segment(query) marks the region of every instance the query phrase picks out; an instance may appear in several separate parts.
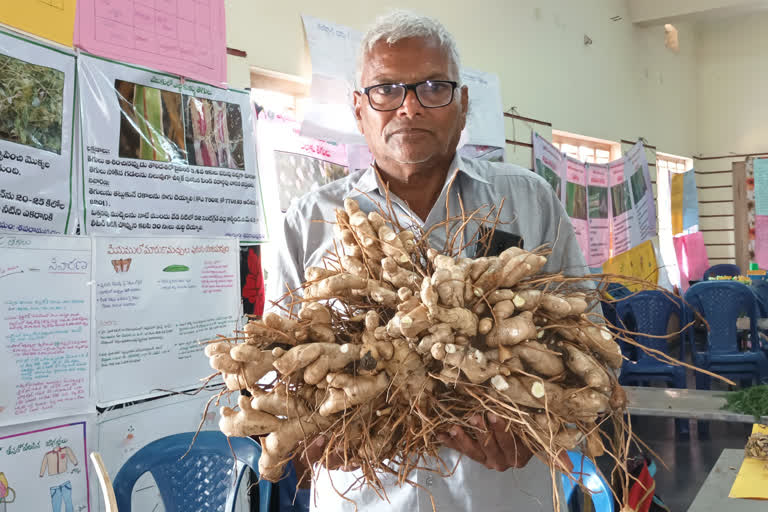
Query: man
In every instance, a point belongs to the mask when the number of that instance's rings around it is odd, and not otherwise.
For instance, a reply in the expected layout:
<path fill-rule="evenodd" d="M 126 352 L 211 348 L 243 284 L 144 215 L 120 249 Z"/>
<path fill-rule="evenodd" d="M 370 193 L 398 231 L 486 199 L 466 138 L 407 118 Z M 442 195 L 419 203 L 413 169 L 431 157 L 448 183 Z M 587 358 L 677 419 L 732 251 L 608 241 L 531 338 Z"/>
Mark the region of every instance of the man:
<path fill-rule="evenodd" d="M 306 267 L 320 265 L 325 252 L 333 247 L 334 208 L 342 208 L 345 197 L 356 198 L 363 210 L 370 211 L 384 203 L 388 186 L 395 213 L 403 225 L 418 224 L 424 231 L 446 219 L 448 209 L 455 216 L 463 206 L 465 211 L 502 205 L 499 228 L 530 250 L 547 244 L 553 250 L 544 271 L 584 273 L 585 263 L 568 218 L 549 185 L 535 174 L 518 166 L 460 159 L 456 149 L 467 118 L 468 90 L 459 83 L 459 58 L 453 38 L 437 20 L 397 11 L 379 19 L 363 39 L 358 67 L 358 89 L 354 96 L 355 117 L 376 161 L 369 169 L 350 175 L 302 197 L 287 211 L 284 228 L 285 239 L 278 258 L 277 271 L 280 293 L 300 287 Z M 383 478 L 389 503 L 381 500 L 370 488 L 354 489 L 346 494 L 346 500 L 340 497 L 360 476 L 360 472 L 320 469 L 311 501 L 318 511 L 354 510 L 353 500 L 360 510 L 432 510 L 431 494 L 438 511 L 473 510 L 488 512 L 496 510 L 536 511 L 552 509 L 552 483 L 548 468 L 504 430 L 504 423 L 492 417 L 476 419 L 476 424 L 485 434 L 474 437 L 457 427 L 441 436 L 444 447 L 439 454 L 450 468 L 457 464 L 455 474 L 446 479 L 421 469 L 409 477 L 421 487 L 398 486 L 388 477 Z M 429 242 L 442 249 L 448 236 L 442 228 L 433 230 Z M 474 244 L 464 239 L 464 256 L 475 257 Z M 321 441 L 311 444 L 314 449 L 321 447 Z"/>

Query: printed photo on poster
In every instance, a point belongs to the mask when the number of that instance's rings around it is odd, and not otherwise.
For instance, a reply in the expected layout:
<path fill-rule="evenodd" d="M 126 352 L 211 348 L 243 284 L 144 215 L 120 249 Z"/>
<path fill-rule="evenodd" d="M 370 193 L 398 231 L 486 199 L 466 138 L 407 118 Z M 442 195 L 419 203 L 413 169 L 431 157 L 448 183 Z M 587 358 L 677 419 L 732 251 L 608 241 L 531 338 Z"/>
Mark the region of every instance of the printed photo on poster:
<path fill-rule="evenodd" d="M 244 140 L 242 115 L 240 105 L 221 101 L 216 101 L 184 95 L 183 100 L 186 137 L 190 165 L 236 169 L 245 170 L 243 147 Z"/>
<path fill-rule="evenodd" d="M 589 191 L 589 219 L 608 219 L 608 191 L 606 187 L 590 186 Z"/>
<path fill-rule="evenodd" d="M 119 148 L 118 154 L 122 158 L 133 158 L 166 162 L 185 163 L 187 154 L 184 136 L 184 123 L 182 114 L 181 95 L 175 92 L 159 89 L 117 79 L 114 86 L 119 102 L 121 114 Z"/>
<path fill-rule="evenodd" d="M 6 55 L 0 55 L 0 138 L 9 141 L 56 153 L 61 154 L 64 99 L 64 73 L 58 69 L 34 64 Z"/>
<path fill-rule="evenodd" d="M 291 199 L 300 197 L 309 192 L 331 182 L 348 175 L 350 170 L 345 166 L 317 158 L 303 155 L 280 151 L 275 151 L 274 155 L 276 170 L 278 175 L 280 191 L 280 201 L 281 209 L 287 210 Z"/>
<path fill-rule="evenodd" d="M 628 182 L 624 182 L 612 186 L 611 189 L 613 212 L 613 216 L 617 217 L 631 210 L 632 208 L 632 200 Z"/>
<path fill-rule="evenodd" d="M 0 30 L 0 206 L 0 233 L 17 233 L 60 234 L 73 232 L 77 223 L 76 179 L 72 168 L 74 135 L 73 124 L 76 74 L 74 53 L 17 35 Z"/>
<path fill-rule="evenodd" d="M 570 218 L 585 220 L 587 219 L 587 205 L 586 188 L 580 184 L 570 182 L 567 183 L 566 198 L 566 210 Z"/>
<path fill-rule="evenodd" d="M 263 315 L 265 303 L 265 281 L 262 267 L 261 246 L 250 246 L 248 247 L 240 247 L 240 272 L 241 280 L 240 284 L 243 307 L 243 314 L 258 317 Z"/>

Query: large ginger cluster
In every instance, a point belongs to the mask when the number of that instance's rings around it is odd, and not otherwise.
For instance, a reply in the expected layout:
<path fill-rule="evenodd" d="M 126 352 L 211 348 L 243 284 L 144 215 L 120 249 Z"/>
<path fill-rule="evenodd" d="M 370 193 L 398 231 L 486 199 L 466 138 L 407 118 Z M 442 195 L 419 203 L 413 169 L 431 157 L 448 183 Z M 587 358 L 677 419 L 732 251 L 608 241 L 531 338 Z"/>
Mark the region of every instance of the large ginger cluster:
<path fill-rule="evenodd" d="M 581 445 L 591 455 L 600 455 L 605 448 L 597 425 L 606 416 L 620 416 L 626 401 L 612 370 L 621 366 L 622 355 L 612 333 L 589 316 L 593 302 L 587 290 L 568 285 L 566 279 L 538 275 L 547 258 L 513 246 L 497 256 L 469 259 L 440 254 L 427 247 L 424 238 L 393 224 L 377 212 L 365 214 L 354 200 L 346 200 L 344 211 L 337 211 L 337 252 L 326 258 L 326 268 L 307 268 L 304 287 L 286 298 L 284 314 L 268 313 L 262 320 L 247 323 L 242 339 L 213 342 L 205 348 L 212 367 L 221 373 L 229 391 L 248 390 L 250 397 L 240 396 L 238 409 L 223 407 L 220 428 L 228 436 L 262 436 L 261 477 L 275 481 L 283 475 L 284 466 L 301 442 L 322 433 L 329 439 L 326 450 L 341 455 L 348 464 L 362 466 L 367 482 L 376 485 L 378 471 L 396 471 L 403 482 L 421 459 L 437 454 L 437 435 L 456 425 L 466 426 L 468 417 L 489 410 L 504 419 L 517 436 L 554 468 L 559 451 Z M 273 370 L 278 377 L 267 386 L 261 381 Z"/>

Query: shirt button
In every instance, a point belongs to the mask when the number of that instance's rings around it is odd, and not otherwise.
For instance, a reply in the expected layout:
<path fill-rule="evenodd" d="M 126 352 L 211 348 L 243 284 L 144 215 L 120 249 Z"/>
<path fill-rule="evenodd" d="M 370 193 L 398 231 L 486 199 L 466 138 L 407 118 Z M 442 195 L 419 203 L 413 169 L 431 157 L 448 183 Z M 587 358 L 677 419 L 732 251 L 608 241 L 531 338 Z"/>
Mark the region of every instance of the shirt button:
<path fill-rule="evenodd" d="M 426 479 L 426 485 L 431 487 L 433 485 L 434 481 L 434 480 L 432 476 L 428 476 Z"/>

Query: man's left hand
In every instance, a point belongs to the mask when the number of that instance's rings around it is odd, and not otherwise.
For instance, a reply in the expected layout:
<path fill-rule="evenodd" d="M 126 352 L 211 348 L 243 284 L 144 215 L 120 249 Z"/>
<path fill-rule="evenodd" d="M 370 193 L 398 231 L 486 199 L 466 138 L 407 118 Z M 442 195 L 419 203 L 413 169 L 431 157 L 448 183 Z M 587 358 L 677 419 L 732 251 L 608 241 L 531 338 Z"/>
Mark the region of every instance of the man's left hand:
<path fill-rule="evenodd" d="M 440 434 L 439 439 L 447 447 L 452 448 L 491 469 L 498 471 L 504 471 L 510 468 L 520 468 L 525 467 L 533 455 L 532 451 L 510 431 L 506 429 L 506 422 L 489 412 L 487 419 L 479 415 L 471 418 L 470 423 L 477 428 L 478 433 L 475 439 L 469 435 L 460 427 L 456 426 L 452 427 L 448 434 Z M 572 467 L 565 450 L 561 454 L 561 458 L 567 467 Z"/>

